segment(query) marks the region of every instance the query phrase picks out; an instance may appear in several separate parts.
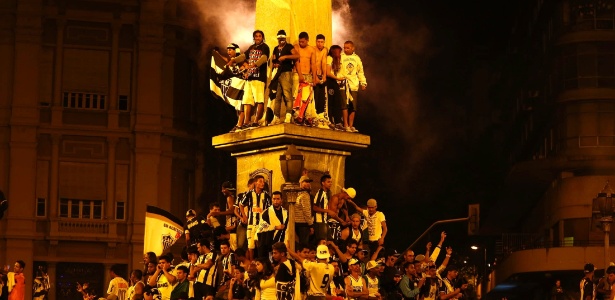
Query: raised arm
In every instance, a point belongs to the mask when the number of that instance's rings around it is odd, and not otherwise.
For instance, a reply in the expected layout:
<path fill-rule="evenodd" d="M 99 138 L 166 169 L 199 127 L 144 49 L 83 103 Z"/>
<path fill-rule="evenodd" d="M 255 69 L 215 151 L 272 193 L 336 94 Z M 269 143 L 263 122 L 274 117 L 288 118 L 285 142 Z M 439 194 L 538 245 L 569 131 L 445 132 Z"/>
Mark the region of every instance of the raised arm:
<path fill-rule="evenodd" d="M 442 231 L 441 234 L 441 238 L 438 244 L 435 248 L 431 254 L 431 256 L 427 256 L 426 254 L 426 257 L 430 257 L 431 261 L 436 261 L 438 257 L 441 250 L 441 248 L 444 242 L 447 235 L 445 231 Z"/>
<path fill-rule="evenodd" d="M 340 260 L 340 262 L 345 263 L 349 260 L 348 259 L 335 243 L 332 241 L 327 241 L 327 245 L 329 246 L 333 246 L 333 247 L 337 254 Z"/>
<path fill-rule="evenodd" d="M 383 245 L 379 245 L 371 256 L 370 259 L 370 260 L 374 260 L 375 261 L 378 257 L 379 252 L 384 248 Z"/>

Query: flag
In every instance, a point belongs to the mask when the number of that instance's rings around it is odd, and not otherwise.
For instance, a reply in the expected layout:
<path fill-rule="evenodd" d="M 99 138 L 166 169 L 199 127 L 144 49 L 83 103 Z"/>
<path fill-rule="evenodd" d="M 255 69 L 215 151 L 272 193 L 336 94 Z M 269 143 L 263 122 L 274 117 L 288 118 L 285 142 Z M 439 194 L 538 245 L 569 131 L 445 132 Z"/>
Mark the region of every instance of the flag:
<path fill-rule="evenodd" d="M 149 252 L 154 252 L 157 256 L 161 255 L 166 251 L 182 236 L 183 230 L 183 224 L 180 219 L 168 212 L 157 207 L 147 205 L 145 220 L 144 247 L 144 253 Z"/>
<path fill-rule="evenodd" d="M 217 51 L 212 51 L 212 55 L 210 73 L 210 88 L 213 95 L 228 103 L 238 110 L 241 108 L 246 80 L 242 78 L 242 74 L 237 67 L 232 68 L 226 67 L 226 62 Z"/>

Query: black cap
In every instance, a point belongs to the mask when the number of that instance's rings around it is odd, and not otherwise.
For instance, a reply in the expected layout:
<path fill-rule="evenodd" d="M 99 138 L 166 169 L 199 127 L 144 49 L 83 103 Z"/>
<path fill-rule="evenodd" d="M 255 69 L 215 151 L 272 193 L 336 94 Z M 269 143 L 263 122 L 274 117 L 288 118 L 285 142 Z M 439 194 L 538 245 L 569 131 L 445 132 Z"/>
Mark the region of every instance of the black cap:
<path fill-rule="evenodd" d="M 279 39 L 280 38 L 286 38 L 286 34 L 285 30 L 279 30 L 277 34 L 277 38 Z"/>
<path fill-rule="evenodd" d="M 584 272 L 586 273 L 590 273 L 594 271 L 595 270 L 595 266 L 591 263 L 586 263 L 588 264 L 585 264 L 584 268 Z"/>
<path fill-rule="evenodd" d="M 236 190 L 233 184 L 229 181 L 226 181 L 222 183 L 222 188 L 226 189 L 230 191 L 234 191 Z"/>

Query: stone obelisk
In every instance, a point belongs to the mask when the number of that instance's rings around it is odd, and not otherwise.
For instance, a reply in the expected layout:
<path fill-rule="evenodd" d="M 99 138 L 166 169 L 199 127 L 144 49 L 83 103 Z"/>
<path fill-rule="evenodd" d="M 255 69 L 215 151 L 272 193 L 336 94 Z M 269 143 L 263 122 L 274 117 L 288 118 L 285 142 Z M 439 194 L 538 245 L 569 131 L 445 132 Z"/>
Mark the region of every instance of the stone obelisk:
<path fill-rule="evenodd" d="M 310 38 L 310 44 L 315 46 L 315 39 L 317 34 L 322 34 L 326 36 L 326 45 L 331 45 L 332 35 L 332 0 L 257 0 L 256 5 L 256 20 L 255 29 L 261 29 L 265 34 L 266 40 L 271 48 L 277 44 L 276 37 L 278 30 L 284 29 L 288 36 L 288 42 L 293 44 L 298 40 L 298 36 L 300 32 L 304 31 L 308 33 Z"/>

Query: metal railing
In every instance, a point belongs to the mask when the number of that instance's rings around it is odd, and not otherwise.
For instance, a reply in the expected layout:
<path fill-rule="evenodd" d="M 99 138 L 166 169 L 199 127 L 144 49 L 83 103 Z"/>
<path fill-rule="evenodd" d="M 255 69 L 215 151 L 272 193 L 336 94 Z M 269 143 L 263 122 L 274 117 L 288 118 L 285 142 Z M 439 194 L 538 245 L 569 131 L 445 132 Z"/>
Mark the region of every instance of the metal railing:
<path fill-rule="evenodd" d="M 562 247 L 577 247 L 600 246 L 604 246 L 604 240 L 581 240 L 572 238 L 565 238 L 558 240 L 554 240 L 552 241 L 543 236 L 538 236 L 534 234 L 518 233 L 509 233 L 507 234 L 503 234 L 500 240 L 496 242 L 496 255 L 505 257 L 514 252 L 519 251 L 535 249 L 540 249 Z M 615 243 L 615 239 L 610 241 Z"/>

